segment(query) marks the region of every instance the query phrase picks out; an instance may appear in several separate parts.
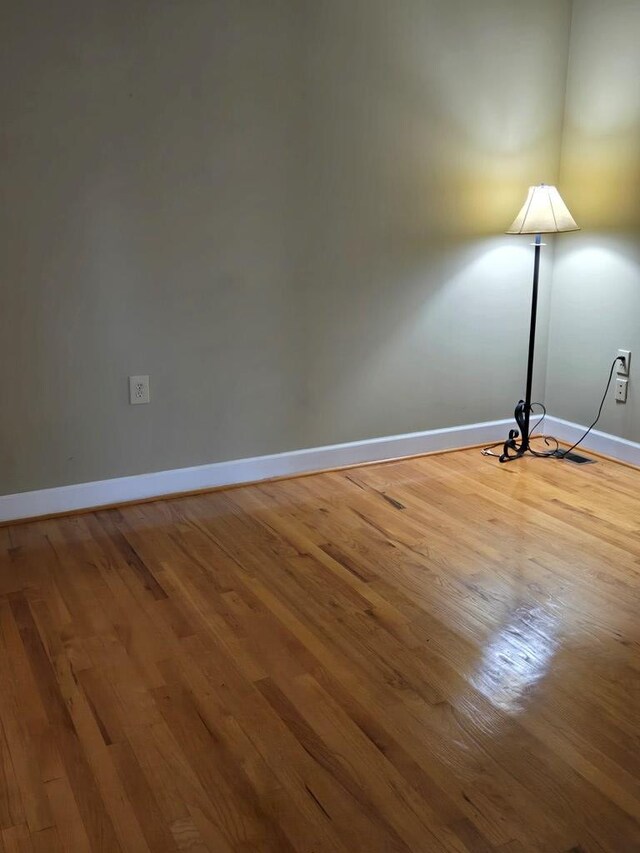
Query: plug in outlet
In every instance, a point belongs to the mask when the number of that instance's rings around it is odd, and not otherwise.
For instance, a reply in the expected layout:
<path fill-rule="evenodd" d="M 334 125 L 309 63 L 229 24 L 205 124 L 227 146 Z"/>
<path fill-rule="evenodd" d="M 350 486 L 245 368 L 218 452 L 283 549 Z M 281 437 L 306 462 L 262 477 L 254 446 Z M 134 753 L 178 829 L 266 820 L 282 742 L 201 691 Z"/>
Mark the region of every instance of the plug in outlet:
<path fill-rule="evenodd" d="M 630 367 L 631 351 L 619 349 L 617 354 L 619 357 L 624 359 L 624 361 L 617 361 L 617 371 L 618 375 L 625 376 L 629 376 Z"/>
<path fill-rule="evenodd" d="M 626 404 L 627 400 L 628 380 L 626 379 L 617 377 L 615 384 L 615 398 L 617 402 Z"/>
<path fill-rule="evenodd" d="M 130 401 L 131 405 L 146 404 L 150 402 L 149 375 L 141 375 L 137 376 L 129 376 L 129 389 Z"/>

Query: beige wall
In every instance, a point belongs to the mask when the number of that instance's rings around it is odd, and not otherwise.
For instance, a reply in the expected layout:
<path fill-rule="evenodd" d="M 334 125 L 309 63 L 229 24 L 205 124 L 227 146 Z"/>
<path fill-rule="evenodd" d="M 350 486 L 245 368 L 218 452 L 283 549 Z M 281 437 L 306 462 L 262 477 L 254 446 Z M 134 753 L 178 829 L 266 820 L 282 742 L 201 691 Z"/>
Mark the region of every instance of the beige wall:
<path fill-rule="evenodd" d="M 529 239 L 500 236 L 522 204 L 529 183 L 556 180 L 565 74 L 569 7 L 561 2 L 531 6 L 509 2 L 334 2 L 319 3 L 314 17 L 307 75 L 310 176 L 309 303 L 309 406 L 305 440 L 309 445 L 508 417 L 524 389 L 532 259 Z M 541 322 L 538 369 L 540 395 L 543 387 L 546 346 L 545 323 Z"/>
<path fill-rule="evenodd" d="M 547 386 L 547 403 L 552 414 L 588 425 L 595 417 L 611 363 L 620 347 L 633 351 L 628 403 L 620 406 L 610 393 L 598 429 L 640 441 L 640 3 L 635 0 L 574 0 L 561 176 L 562 193 L 584 231 L 557 239 L 550 327 Z"/>
<path fill-rule="evenodd" d="M 527 239 L 501 237 L 531 182 L 557 179 L 570 9 L 569 1 L 541 0 L 533 5 L 504 0 L 199 0 L 147 2 L 10 0 L 3 4 L 0 91 L 2 154 L 0 165 L 0 389 L 0 494 L 507 416 L 523 387 L 531 259 Z M 150 373 L 153 399 L 149 407 L 128 405 L 127 375 Z M 544 384 L 543 321 L 538 378 Z"/>

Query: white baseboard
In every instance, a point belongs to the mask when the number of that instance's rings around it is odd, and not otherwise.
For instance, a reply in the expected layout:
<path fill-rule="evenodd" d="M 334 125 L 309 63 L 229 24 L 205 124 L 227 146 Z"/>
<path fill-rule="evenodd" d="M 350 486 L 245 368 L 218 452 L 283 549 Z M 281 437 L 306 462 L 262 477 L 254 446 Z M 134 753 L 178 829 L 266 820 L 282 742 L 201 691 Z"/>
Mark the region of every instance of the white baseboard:
<path fill-rule="evenodd" d="M 122 503 L 133 502 L 158 497 L 295 475 L 314 471 L 446 450 L 477 444 L 490 443 L 504 437 L 512 421 L 507 419 L 367 440 L 184 468 L 0 496 L 0 523 L 57 514 Z"/>
<path fill-rule="evenodd" d="M 512 418 L 360 441 L 184 468 L 0 496 L 0 523 L 45 516 L 202 490 L 306 473 L 315 471 L 447 450 L 473 445 L 487 444 L 503 439 L 514 424 Z M 593 429 L 581 447 L 640 467 L 640 444 Z M 545 422 L 545 432 L 571 444 L 579 439 L 587 427 L 548 415 Z"/>
<path fill-rule="evenodd" d="M 593 429 L 580 445 L 583 450 L 589 450 L 633 465 L 640 466 L 640 444 L 617 436 Z M 551 416 L 546 416 L 544 430 L 545 434 L 552 435 L 561 441 L 573 444 L 583 435 L 587 427 L 559 418 Z"/>

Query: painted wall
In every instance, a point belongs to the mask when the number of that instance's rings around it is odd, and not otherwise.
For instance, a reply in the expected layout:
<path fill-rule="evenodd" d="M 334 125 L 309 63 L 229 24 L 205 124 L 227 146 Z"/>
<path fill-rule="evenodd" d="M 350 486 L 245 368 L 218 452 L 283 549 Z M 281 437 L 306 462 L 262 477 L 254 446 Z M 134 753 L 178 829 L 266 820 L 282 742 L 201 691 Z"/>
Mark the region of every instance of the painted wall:
<path fill-rule="evenodd" d="M 570 10 L 568 4 L 421 0 L 407 2 L 326 0 L 316 5 L 311 20 L 305 89 L 308 94 L 307 125 L 308 234 L 304 273 L 310 319 L 306 443 L 318 444 L 508 417 L 524 389 L 532 270 L 531 238 L 502 235 L 522 205 L 529 184 L 557 179 Z M 543 297 L 537 368 L 537 397 L 543 396 L 546 350 L 546 304 Z M 543 273 L 545 295 L 551 282 L 549 267 Z"/>
<path fill-rule="evenodd" d="M 0 58 L 0 388 L 0 494 L 508 416 L 524 382 L 531 258 L 527 239 L 499 236 L 515 214 L 530 183 L 557 178 L 570 15 L 570 1 L 542 0 L 533 6 L 501 0 L 234 0 L 162 2 L 8 0 L 0 12 L 4 46 Z M 128 405 L 127 375 L 151 374 L 151 405 Z M 537 379 L 544 384 L 544 322 Z"/>
<path fill-rule="evenodd" d="M 598 429 L 640 442 L 640 82 L 640 4 L 635 0 L 574 0 L 560 186 L 564 197 L 584 231 L 557 238 L 550 323 L 546 399 L 552 414 L 586 425 L 595 418 L 612 360 L 620 347 L 633 350 L 628 404 L 617 404 L 610 392 Z"/>

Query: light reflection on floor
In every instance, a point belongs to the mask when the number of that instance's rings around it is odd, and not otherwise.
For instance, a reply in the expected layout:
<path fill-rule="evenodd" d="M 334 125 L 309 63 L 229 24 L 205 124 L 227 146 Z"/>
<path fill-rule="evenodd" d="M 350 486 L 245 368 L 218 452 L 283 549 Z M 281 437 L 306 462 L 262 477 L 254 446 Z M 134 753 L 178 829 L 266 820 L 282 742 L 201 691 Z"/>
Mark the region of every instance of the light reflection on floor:
<path fill-rule="evenodd" d="M 493 705 L 511 714 L 521 713 L 535 693 L 535 689 L 546 676 L 553 658 L 560 644 L 559 631 L 561 619 L 557 606 L 548 603 L 545 607 L 538 604 L 521 605 L 514 610 L 508 622 L 498 632 L 491 636 L 484 649 L 478 669 L 471 676 L 472 683 Z"/>

